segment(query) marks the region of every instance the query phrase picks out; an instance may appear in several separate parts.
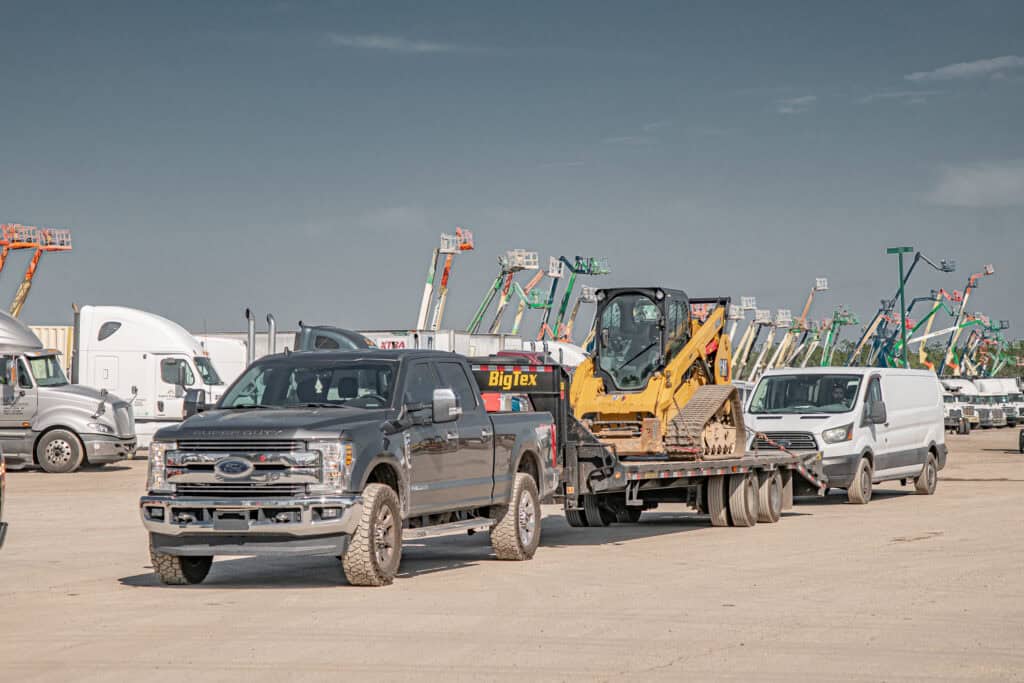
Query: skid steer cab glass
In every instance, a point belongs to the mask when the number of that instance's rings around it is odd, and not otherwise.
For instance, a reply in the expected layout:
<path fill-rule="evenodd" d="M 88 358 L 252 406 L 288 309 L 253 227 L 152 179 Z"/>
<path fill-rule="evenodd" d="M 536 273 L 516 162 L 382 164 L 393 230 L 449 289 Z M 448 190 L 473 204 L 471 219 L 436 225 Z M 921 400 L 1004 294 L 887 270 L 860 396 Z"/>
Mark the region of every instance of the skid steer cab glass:
<path fill-rule="evenodd" d="M 174 493 L 176 485 L 167 483 L 166 466 L 166 453 L 177 448 L 176 443 L 170 442 L 153 441 L 150 446 L 148 467 L 147 488 L 150 493 Z"/>
<path fill-rule="evenodd" d="M 794 375 L 771 375 L 763 377 L 757 385 L 750 403 L 749 412 L 753 414 L 784 414 L 817 413 L 838 414 L 852 411 L 857 399 L 861 376 L 842 374 L 798 374 Z"/>
<path fill-rule="evenodd" d="M 661 360 L 661 328 L 664 324 L 658 304 L 652 299 L 642 294 L 623 294 L 605 304 L 599 323 L 598 346 L 599 368 L 612 379 L 616 389 L 625 391 L 641 389 L 645 386 L 649 377 L 659 368 Z"/>

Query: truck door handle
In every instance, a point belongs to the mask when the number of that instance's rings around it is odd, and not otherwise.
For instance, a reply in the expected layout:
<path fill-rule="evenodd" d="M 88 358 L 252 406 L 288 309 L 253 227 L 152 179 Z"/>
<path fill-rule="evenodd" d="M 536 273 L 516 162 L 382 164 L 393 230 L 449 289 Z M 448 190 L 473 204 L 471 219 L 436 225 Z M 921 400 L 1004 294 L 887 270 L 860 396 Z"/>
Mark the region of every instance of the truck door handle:
<path fill-rule="evenodd" d="M 482 429 L 480 434 L 481 438 L 486 439 L 491 437 L 492 436 L 492 432 L 490 430 L 486 429 Z"/>
<path fill-rule="evenodd" d="M 447 440 L 456 440 L 459 438 L 459 434 L 456 430 L 455 432 L 447 432 L 445 436 Z"/>

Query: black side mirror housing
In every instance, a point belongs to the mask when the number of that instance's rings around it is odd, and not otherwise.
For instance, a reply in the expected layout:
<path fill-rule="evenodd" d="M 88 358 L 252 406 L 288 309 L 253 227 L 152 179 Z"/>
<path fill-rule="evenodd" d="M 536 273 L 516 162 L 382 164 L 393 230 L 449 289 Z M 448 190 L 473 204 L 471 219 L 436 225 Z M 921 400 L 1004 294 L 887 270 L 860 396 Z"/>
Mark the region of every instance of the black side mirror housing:
<path fill-rule="evenodd" d="M 207 409 L 205 389 L 187 389 L 184 398 L 184 417 L 187 418 L 199 413 Z"/>
<path fill-rule="evenodd" d="M 187 386 L 188 382 L 188 369 L 185 363 L 180 360 L 177 367 L 177 385 L 183 388 Z"/>

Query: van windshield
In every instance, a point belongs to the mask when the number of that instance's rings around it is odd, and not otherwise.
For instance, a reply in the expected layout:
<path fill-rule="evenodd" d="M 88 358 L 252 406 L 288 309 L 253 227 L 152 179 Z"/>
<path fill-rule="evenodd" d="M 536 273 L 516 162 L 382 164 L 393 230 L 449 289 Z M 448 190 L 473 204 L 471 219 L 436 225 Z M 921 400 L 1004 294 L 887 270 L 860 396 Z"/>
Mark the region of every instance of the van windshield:
<path fill-rule="evenodd" d="M 762 378 L 756 388 L 750 403 L 749 412 L 753 414 L 778 413 L 791 413 L 795 414 L 816 413 L 838 414 L 851 411 L 855 405 L 861 380 L 861 375 L 835 374 L 793 374 L 791 375 L 773 375 Z"/>
<path fill-rule="evenodd" d="M 66 377 L 59 363 L 56 355 L 47 355 L 27 358 L 31 373 L 38 387 L 48 387 L 63 386 L 68 384 Z"/>
<path fill-rule="evenodd" d="M 215 369 L 211 360 L 207 357 L 202 356 L 198 356 L 193 359 L 197 369 L 205 384 L 208 385 L 223 385 L 224 383 Z"/>
<path fill-rule="evenodd" d="M 391 362 L 359 362 L 258 363 L 251 366 L 227 392 L 218 407 L 224 409 L 310 407 L 338 407 L 383 408 L 390 406 L 397 363 Z"/>

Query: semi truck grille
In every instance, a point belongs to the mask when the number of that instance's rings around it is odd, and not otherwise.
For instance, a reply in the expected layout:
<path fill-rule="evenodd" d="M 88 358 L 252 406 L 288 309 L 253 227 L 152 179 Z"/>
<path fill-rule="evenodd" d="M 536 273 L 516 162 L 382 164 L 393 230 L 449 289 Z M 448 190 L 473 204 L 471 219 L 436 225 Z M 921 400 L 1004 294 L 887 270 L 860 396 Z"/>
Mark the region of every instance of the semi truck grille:
<path fill-rule="evenodd" d="M 770 441 L 775 443 L 789 450 L 799 450 L 797 451 L 809 450 L 813 451 L 818 449 L 815 437 L 811 433 L 801 432 L 763 432 L 765 438 L 758 437 L 754 439 L 753 446 L 754 449 L 768 450 L 776 450 L 777 446 L 773 445 Z"/>
<path fill-rule="evenodd" d="M 177 451 L 221 452 L 279 452 L 302 451 L 306 449 L 303 441 L 289 440 L 237 441 L 214 441 L 184 440 L 178 442 Z"/>
<path fill-rule="evenodd" d="M 176 485 L 176 493 L 180 495 L 193 496 L 240 497 L 249 497 L 300 496 L 306 493 L 304 485 L 288 484 L 274 484 L 260 485 L 248 483 L 185 483 Z"/>
<path fill-rule="evenodd" d="M 962 411 L 959 409 L 951 409 L 949 412 L 949 417 L 958 419 L 962 417 Z"/>
<path fill-rule="evenodd" d="M 975 410 L 973 407 L 969 406 L 965 406 L 963 409 L 963 414 L 966 416 L 974 416 L 975 414 Z"/>
<path fill-rule="evenodd" d="M 113 410 L 113 414 L 115 423 L 116 431 L 119 436 L 129 436 L 135 433 L 133 421 L 128 408 L 127 404 L 116 404 Z"/>

